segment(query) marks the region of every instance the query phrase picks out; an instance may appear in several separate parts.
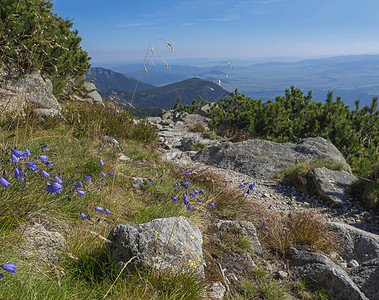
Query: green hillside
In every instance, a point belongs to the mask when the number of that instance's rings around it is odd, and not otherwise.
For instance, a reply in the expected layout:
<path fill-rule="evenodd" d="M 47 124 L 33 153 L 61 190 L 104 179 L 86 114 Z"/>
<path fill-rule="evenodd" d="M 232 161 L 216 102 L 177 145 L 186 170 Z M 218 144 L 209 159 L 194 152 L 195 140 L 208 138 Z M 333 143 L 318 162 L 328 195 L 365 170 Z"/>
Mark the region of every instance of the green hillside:
<path fill-rule="evenodd" d="M 137 84 L 137 80 L 133 78 L 117 72 L 111 71 L 111 70 L 99 67 L 93 67 L 95 68 L 90 68 L 86 74 L 86 79 L 90 80 L 94 77 L 94 83 L 99 91 L 110 89 L 118 91 L 127 92 L 133 92 Z M 137 87 L 137 91 L 142 91 L 150 89 L 155 88 L 155 86 L 141 82 L 139 82 Z"/>

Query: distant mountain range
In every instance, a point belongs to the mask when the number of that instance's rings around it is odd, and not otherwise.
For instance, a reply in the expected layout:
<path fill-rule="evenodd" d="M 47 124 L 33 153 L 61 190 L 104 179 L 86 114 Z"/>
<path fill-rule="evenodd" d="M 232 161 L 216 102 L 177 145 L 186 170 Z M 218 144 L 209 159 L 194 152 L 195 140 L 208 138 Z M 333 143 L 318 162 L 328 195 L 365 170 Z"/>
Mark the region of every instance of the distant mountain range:
<path fill-rule="evenodd" d="M 99 67 L 93 67 L 95 68 L 90 68 L 86 74 L 86 79 L 89 80 L 94 79 L 94 83 L 98 90 L 102 91 L 108 89 L 119 91 L 134 91 L 136 86 L 137 80 L 133 78 L 126 75 L 103 68 Z M 154 85 L 148 84 L 141 82 L 140 81 L 137 87 L 137 91 L 142 91 L 151 89 L 156 87 Z"/>
<path fill-rule="evenodd" d="M 275 100 L 275 96 L 284 95 L 284 90 L 292 85 L 300 89 L 307 95 L 308 90 L 312 90 L 314 102 L 323 102 L 326 98 L 328 91 L 333 91 L 334 98 L 339 95 L 344 103 L 354 107 L 354 100 L 360 99 L 361 105 L 370 105 L 372 97 L 379 97 L 379 55 L 356 55 L 301 60 L 294 62 L 267 62 L 261 63 L 253 62 L 230 62 L 234 69 L 230 69 L 223 63 L 217 64 L 212 61 L 201 60 L 201 64 L 188 61 L 169 63 L 172 72 L 168 72 L 164 65 L 156 64 L 156 68 L 149 65 L 148 74 L 142 73 L 141 81 L 156 86 L 162 86 L 191 78 L 194 73 L 200 78 L 214 82 L 220 79 L 222 88 L 232 91 L 237 88 L 242 93 L 254 99 L 261 99 L 265 102 L 269 99 Z M 104 67 L 134 77 L 138 77 L 142 63 L 130 62 L 101 64 Z"/>
<path fill-rule="evenodd" d="M 136 94 L 134 96 L 132 105 L 136 108 L 141 108 L 154 107 L 166 109 L 172 109 L 175 104 L 179 96 L 182 104 L 190 104 L 200 96 L 206 101 L 217 102 L 225 96 L 229 95 L 229 92 L 225 90 L 217 84 L 194 77 L 175 83 L 158 87 L 141 82 L 138 83 Z M 94 77 L 94 83 L 102 97 L 108 101 L 114 101 L 127 106 L 131 101 L 137 80 L 126 75 L 102 68 L 96 67 L 89 70 L 86 75 L 87 81 Z"/>

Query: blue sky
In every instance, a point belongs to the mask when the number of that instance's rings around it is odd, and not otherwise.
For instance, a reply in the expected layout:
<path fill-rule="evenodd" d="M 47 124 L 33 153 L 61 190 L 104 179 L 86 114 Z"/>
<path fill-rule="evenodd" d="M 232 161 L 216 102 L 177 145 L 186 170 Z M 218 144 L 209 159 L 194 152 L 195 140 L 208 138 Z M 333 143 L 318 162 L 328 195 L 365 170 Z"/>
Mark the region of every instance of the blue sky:
<path fill-rule="evenodd" d="M 286 57 L 302 58 L 357 54 L 379 54 L 379 1 L 375 0 L 236 0 L 232 1 L 218 0 L 145 0 L 141 1 L 119 0 L 53 0 L 55 12 L 62 17 L 73 19 L 74 27 L 82 38 L 82 47 L 91 55 L 93 63 L 143 59 L 149 44 L 152 40 L 157 54 L 169 59 L 193 58 L 235 59 L 256 59 Z M 173 44 L 175 52 L 171 53 L 160 39 L 165 40 Z"/>

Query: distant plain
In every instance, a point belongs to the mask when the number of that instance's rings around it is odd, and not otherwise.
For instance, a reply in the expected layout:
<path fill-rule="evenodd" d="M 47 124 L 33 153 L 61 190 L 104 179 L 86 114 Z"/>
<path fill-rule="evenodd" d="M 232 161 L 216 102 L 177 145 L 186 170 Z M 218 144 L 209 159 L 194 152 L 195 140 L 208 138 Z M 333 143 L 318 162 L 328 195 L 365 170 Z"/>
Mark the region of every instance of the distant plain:
<path fill-rule="evenodd" d="M 372 98 L 379 96 L 379 55 L 356 55 L 352 56 L 342 56 L 327 58 L 304 59 L 297 61 L 267 61 L 263 62 L 241 61 L 230 62 L 234 69 L 229 68 L 222 60 L 218 61 L 209 59 L 189 60 L 167 60 L 171 69 L 170 73 L 164 65 L 154 61 L 156 66 L 150 63 L 146 66 L 149 73 L 142 72 L 140 81 L 157 86 L 162 86 L 190 78 L 196 77 L 216 83 L 221 79 L 221 87 L 232 93 L 237 87 L 240 92 L 254 99 L 274 100 L 276 96 L 284 95 L 284 90 L 292 85 L 302 90 L 305 95 L 311 89 L 314 102 L 323 102 L 326 98 L 328 91 L 333 91 L 333 100 L 339 95 L 343 102 L 353 108 L 355 99 L 360 99 L 360 106 L 370 105 Z M 138 79 L 142 66 L 142 62 L 131 61 L 129 62 L 107 63 L 93 63 L 92 66 L 104 67 Z"/>

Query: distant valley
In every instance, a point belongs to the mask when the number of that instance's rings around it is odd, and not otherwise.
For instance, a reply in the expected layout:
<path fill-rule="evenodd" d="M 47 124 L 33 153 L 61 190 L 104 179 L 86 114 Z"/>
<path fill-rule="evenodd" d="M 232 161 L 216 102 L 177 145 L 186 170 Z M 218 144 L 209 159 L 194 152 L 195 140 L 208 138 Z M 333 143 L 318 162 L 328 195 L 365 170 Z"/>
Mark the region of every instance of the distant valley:
<path fill-rule="evenodd" d="M 284 94 L 284 90 L 292 85 L 302 90 L 305 95 L 311 89 L 314 102 L 324 102 L 328 91 L 333 91 L 334 99 L 339 95 L 345 104 L 354 107 L 354 100 L 360 99 L 361 106 L 370 104 L 373 97 L 379 96 L 379 55 L 358 55 L 356 56 L 344 56 L 328 58 L 310 59 L 291 62 L 238 63 L 234 65 L 232 60 L 233 69 L 228 68 L 225 64 L 216 64 L 212 61 L 202 61 L 202 67 L 192 62 L 170 63 L 171 73 L 162 65 L 148 66 L 148 73 L 142 72 L 141 82 L 159 87 L 192 78 L 194 74 L 199 78 L 216 84 L 221 79 L 221 87 L 229 92 L 237 88 L 242 93 L 254 99 L 268 100 Z M 102 64 L 101 66 L 137 79 L 141 69 L 142 63 L 126 62 L 122 63 Z M 153 105 L 157 102 L 147 103 L 154 98 L 146 95 L 144 105 Z M 196 93 L 201 94 L 201 89 Z"/>
<path fill-rule="evenodd" d="M 139 81 L 137 87 L 132 103 L 131 102 L 132 96 L 137 83 L 137 80 L 128 76 L 104 68 L 96 67 L 90 69 L 86 75 L 87 80 L 93 80 L 99 92 L 105 100 L 117 102 L 125 106 L 131 105 L 136 108 L 141 108 L 156 107 L 166 109 L 172 109 L 175 104 L 179 96 L 182 104 L 190 104 L 200 96 L 206 101 L 217 102 L 230 93 L 217 84 L 194 77 L 189 79 L 158 87 Z"/>

